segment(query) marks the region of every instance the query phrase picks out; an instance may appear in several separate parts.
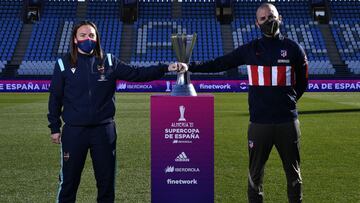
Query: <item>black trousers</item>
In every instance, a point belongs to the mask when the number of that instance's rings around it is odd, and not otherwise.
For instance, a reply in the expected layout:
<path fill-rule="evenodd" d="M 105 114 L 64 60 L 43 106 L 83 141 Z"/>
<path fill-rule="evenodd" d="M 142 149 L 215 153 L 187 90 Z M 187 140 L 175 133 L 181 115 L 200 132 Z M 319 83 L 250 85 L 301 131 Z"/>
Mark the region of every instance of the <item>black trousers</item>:
<path fill-rule="evenodd" d="M 90 150 L 97 186 L 98 191 L 97 202 L 106 203 L 113 203 L 114 201 L 115 172 L 116 152 L 116 132 L 115 125 L 112 121 L 112 123 L 94 126 L 76 126 L 64 125 L 61 140 L 62 141 L 61 158 L 60 183 L 58 193 L 57 202 L 66 203 L 71 203 L 76 201 L 76 195 L 80 181 L 81 175 L 85 162 L 88 150 Z"/>
<path fill-rule="evenodd" d="M 264 124 L 250 123 L 248 130 L 249 169 L 248 184 L 248 199 L 250 203 L 254 203 L 263 202 L 263 198 L 264 194 L 263 189 L 263 180 L 265 164 L 274 144 L 281 158 L 287 181 L 287 193 L 289 202 L 293 203 L 302 201 L 302 194 L 301 187 L 302 181 L 300 171 L 300 156 L 299 152 L 300 138 L 300 133 L 299 120 L 294 120 L 296 121 L 286 123 L 276 124 Z"/>

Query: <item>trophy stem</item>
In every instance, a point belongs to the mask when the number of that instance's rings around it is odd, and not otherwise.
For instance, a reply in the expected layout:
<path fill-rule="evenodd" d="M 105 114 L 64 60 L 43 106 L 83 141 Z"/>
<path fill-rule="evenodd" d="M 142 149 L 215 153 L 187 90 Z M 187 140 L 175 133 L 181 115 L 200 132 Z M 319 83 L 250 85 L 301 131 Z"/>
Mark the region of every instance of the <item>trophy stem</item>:
<path fill-rule="evenodd" d="M 190 78 L 190 73 L 188 72 L 184 72 L 186 73 L 179 73 L 177 76 L 177 80 L 176 84 L 189 84 L 191 83 Z"/>
<path fill-rule="evenodd" d="M 179 73 L 177 76 L 177 81 L 175 85 L 173 85 L 171 95 L 174 96 L 197 96 L 196 90 L 190 80 L 190 72 L 187 72 L 183 73 Z"/>

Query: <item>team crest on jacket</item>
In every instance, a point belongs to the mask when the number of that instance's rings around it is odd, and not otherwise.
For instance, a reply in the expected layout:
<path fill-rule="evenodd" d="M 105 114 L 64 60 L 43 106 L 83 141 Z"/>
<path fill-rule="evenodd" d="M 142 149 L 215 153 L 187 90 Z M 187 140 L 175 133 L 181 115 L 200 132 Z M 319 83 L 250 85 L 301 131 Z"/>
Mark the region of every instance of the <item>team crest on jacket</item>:
<path fill-rule="evenodd" d="M 280 50 L 280 54 L 284 59 L 287 55 L 287 50 Z"/>
<path fill-rule="evenodd" d="M 64 153 L 63 157 L 64 161 L 68 161 L 70 157 L 70 153 L 68 152 L 64 152 Z"/>
<path fill-rule="evenodd" d="M 248 141 L 249 147 L 249 148 L 253 148 L 254 146 L 254 142 L 251 140 Z"/>

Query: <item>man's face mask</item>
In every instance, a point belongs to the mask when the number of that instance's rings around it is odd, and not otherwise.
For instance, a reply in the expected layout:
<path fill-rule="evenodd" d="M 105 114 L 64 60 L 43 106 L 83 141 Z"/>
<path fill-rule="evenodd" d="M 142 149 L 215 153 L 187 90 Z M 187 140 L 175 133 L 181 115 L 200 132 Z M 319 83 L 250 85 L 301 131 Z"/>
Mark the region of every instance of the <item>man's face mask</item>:
<path fill-rule="evenodd" d="M 279 20 L 273 19 L 268 19 L 263 23 L 259 25 L 262 33 L 269 37 L 274 37 L 280 26 L 281 22 Z"/>
<path fill-rule="evenodd" d="M 96 46 L 96 41 L 94 40 L 88 39 L 87 39 L 80 41 L 78 39 L 77 44 L 78 48 L 84 52 L 90 54 L 92 51 Z"/>

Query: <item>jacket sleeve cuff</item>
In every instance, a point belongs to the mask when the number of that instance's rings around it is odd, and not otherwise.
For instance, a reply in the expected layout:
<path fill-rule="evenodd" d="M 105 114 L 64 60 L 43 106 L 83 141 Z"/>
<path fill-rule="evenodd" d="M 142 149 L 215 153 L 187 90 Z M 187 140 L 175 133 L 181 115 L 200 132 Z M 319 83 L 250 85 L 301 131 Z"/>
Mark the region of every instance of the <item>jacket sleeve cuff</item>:
<path fill-rule="evenodd" d="M 51 134 L 60 133 L 60 131 L 61 133 L 60 128 L 51 128 Z"/>
<path fill-rule="evenodd" d="M 165 73 L 169 72 L 168 67 L 169 66 L 165 64 L 161 64 L 164 74 Z"/>
<path fill-rule="evenodd" d="M 194 62 L 192 62 L 188 64 L 188 71 L 193 72 L 194 72 L 194 67 L 195 69 L 196 63 Z"/>

